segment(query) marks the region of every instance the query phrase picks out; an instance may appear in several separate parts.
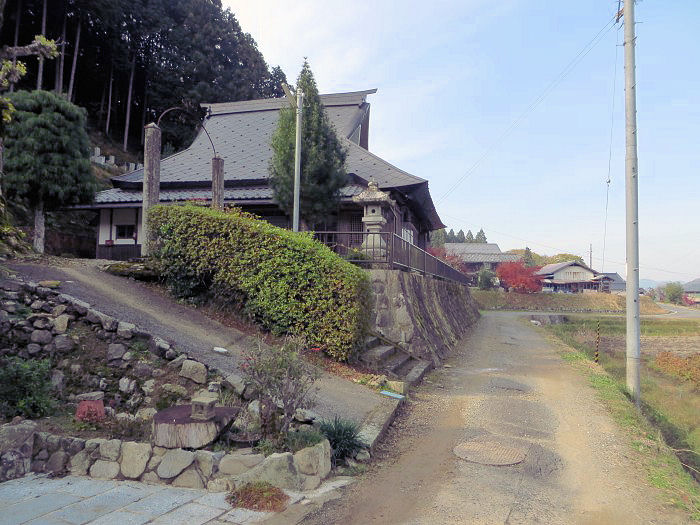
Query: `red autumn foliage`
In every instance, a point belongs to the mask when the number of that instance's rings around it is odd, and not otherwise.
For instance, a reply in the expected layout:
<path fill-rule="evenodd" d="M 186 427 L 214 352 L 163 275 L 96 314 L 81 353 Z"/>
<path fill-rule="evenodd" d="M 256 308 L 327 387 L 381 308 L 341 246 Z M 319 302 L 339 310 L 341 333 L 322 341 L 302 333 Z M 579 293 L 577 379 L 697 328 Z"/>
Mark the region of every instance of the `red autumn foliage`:
<path fill-rule="evenodd" d="M 99 422 L 105 419 L 105 414 L 104 405 L 102 400 L 84 400 L 79 403 L 76 411 L 75 418 L 76 420 L 93 423 Z"/>
<path fill-rule="evenodd" d="M 446 250 L 442 247 L 435 247 L 429 246 L 426 250 L 429 254 L 439 259 L 461 272 L 465 274 L 469 273 L 466 266 L 460 258 L 455 256 L 447 255 Z"/>
<path fill-rule="evenodd" d="M 541 277 L 535 274 L 539 268 L 526 266 L 522 261 L 499 264 L 497 271 L 497 275 L 503 286 L 521 293 L 531 293 L 541 291 L 542 287 Z"/>

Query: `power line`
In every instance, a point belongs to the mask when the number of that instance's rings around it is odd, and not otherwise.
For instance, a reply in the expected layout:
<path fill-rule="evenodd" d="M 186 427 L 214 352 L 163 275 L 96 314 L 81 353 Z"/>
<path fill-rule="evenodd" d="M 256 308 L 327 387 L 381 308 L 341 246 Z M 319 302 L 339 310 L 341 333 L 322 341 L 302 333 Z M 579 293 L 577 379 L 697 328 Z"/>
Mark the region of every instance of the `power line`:
<path fill-rule="evenodd" d="M 619 39 L 619 30 L 616 38 L 613 80 L 612 101 L 610 132 L 609 150 L 608 167 L 606 181 L 605 215 L 604 220 L 604 226 L 602 252 L 601 271 L 602 273 L 604 271 L 605 263 L 605 256 L 607 232 L 608 211 L 609 203 L 609 196 L 611 180 L 611 165 L 613 145 L 616 90 L 617 69 L 618 61 Z M 618 21 L 620 16 L 615 16 Z"/>
<path fill-rule="evenodd" d="M 497 147 L 538 105 L 544 100 L 547 96 L 583 59 L 590 52 L 615 24 L 617 13 L 605 25 L 576 55 L 559 74 L 527 108 L 515 119 L 505 131 L 498 136 L 463 176 L 458 179 L 436 202 L 436 205 L 440 203 L 452 193 L 460 184 L 474 173 L 477 168 Z"/>

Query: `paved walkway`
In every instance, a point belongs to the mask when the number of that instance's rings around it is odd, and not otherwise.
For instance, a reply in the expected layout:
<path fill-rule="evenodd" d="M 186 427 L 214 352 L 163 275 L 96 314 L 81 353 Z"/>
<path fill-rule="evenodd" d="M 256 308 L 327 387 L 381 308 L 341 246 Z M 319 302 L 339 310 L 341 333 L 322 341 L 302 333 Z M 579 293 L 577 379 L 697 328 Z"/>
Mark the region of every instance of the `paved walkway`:
<path fill-rule="evenodd" d="M 107 481 L 76 477 L 68 477 L 57 479 L 35 476 L 30 476 L 0 484 L 0 525 L 30 524 L 35 525 L 71 524 L 138 525 L 148 523 L 157 524 L 182 525 L 255 523 L 270 518 L 271 514 L 233 508 L 224 499 L 226 494 L 123 481 Z"/>
<path fill-rule="evenodd" d="M 290 498 L 287 509 L 283 513 L 259 512 L 240 508 L 234 509 L 225 500 L 226 493 L 212 493 L 202 490 L 186 489 L 160 485 L 150 485 L 134 481 L 110 481 L 81 477 L 67 477 L 50 479 L 44 475 L 30 475 L 23 478 L 0 483 L 0 525 L 76 525 L 80 524 L 103 525 L 138 525 L 145 524 L 178 525 L 240 525 L 258 523 L 268 523 L 272 525 L 300 523 L 308 513 L 318 508 L 326 501 L 340 497 L 338 489 L 354 482 L 354 478 L 338 477 L 328 480 L 315 490 L 302 493 L 284 490 Z"/>

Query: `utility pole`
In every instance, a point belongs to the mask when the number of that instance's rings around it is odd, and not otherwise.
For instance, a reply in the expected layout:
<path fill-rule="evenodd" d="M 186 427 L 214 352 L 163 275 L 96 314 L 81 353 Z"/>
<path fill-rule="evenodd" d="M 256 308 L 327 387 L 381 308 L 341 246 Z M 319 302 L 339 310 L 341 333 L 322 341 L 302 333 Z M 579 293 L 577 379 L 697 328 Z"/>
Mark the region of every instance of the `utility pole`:
<path fill-rule="evenodd" d="M 294 193 L 293 216 L 293 232 L 299 232 L 300 210 L 300 199 L 301 155 L 302 114 L 303 108 L 303 101 L 304 95 L 300 88 L 297 86 L 296 119 L 296 136 L 295 159 Z"/>
<path fill-rule="evenodd" d="M 296 100 L 287 85 L 283 83 L 282 86 L 286 96 L 292 106 L 296 108 L 296 134 L 295 157 L 294 189 L 293 198 L 293 232 L 299 232 L 300 198 L 301 158 L 301 143 L 302 127 L 303 93 L 299 87 L 297 87 Z"/>
<path fill-rule="evenodd" d="M 592 262 L 592 243 L 590 243 L 589 248 L 589 266 L 592 270 L 593 267 Z"/>
<path fill-rule="evenodd" d="M 636 404 L 640 404 L 640 324 L 639 301 L 639 246 L 638 203 L 638 176 L 635 67 L 635 33 L 634 0 L 625 0 L 623 13 L 624 17 L 625 95 L 626 133 L 625 179 L 626 183 L 626 270 L 627 274 L 626 295 L 626 381 L 627 387 Z"/>

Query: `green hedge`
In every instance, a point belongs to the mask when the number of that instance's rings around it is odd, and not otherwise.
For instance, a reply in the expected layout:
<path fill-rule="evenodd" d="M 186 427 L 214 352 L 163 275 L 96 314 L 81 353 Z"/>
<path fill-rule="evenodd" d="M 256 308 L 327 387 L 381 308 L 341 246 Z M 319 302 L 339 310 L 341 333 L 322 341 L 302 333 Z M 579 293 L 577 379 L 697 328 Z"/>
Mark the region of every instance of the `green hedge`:
<path fill-rule="evenodd" d="M 296 233 L 273 226 L 237 209 L 222 212 L 192 204 L 181 206 L 155 206 L 148 216 L 158 237 L 156 254 L 164 279 L 176 296 L 203 299 L 210 298 L 241 310 L 274 334 L 291 334 L 304 336 L 309 345 L 321 347 L 335 359 L 346 361 L 359 346 L 367 332 L 371 302 L 371 295 L 368 276 L 363 270 L 343 260 L 325 246 L 317 242 L 307 233 Z"/>

